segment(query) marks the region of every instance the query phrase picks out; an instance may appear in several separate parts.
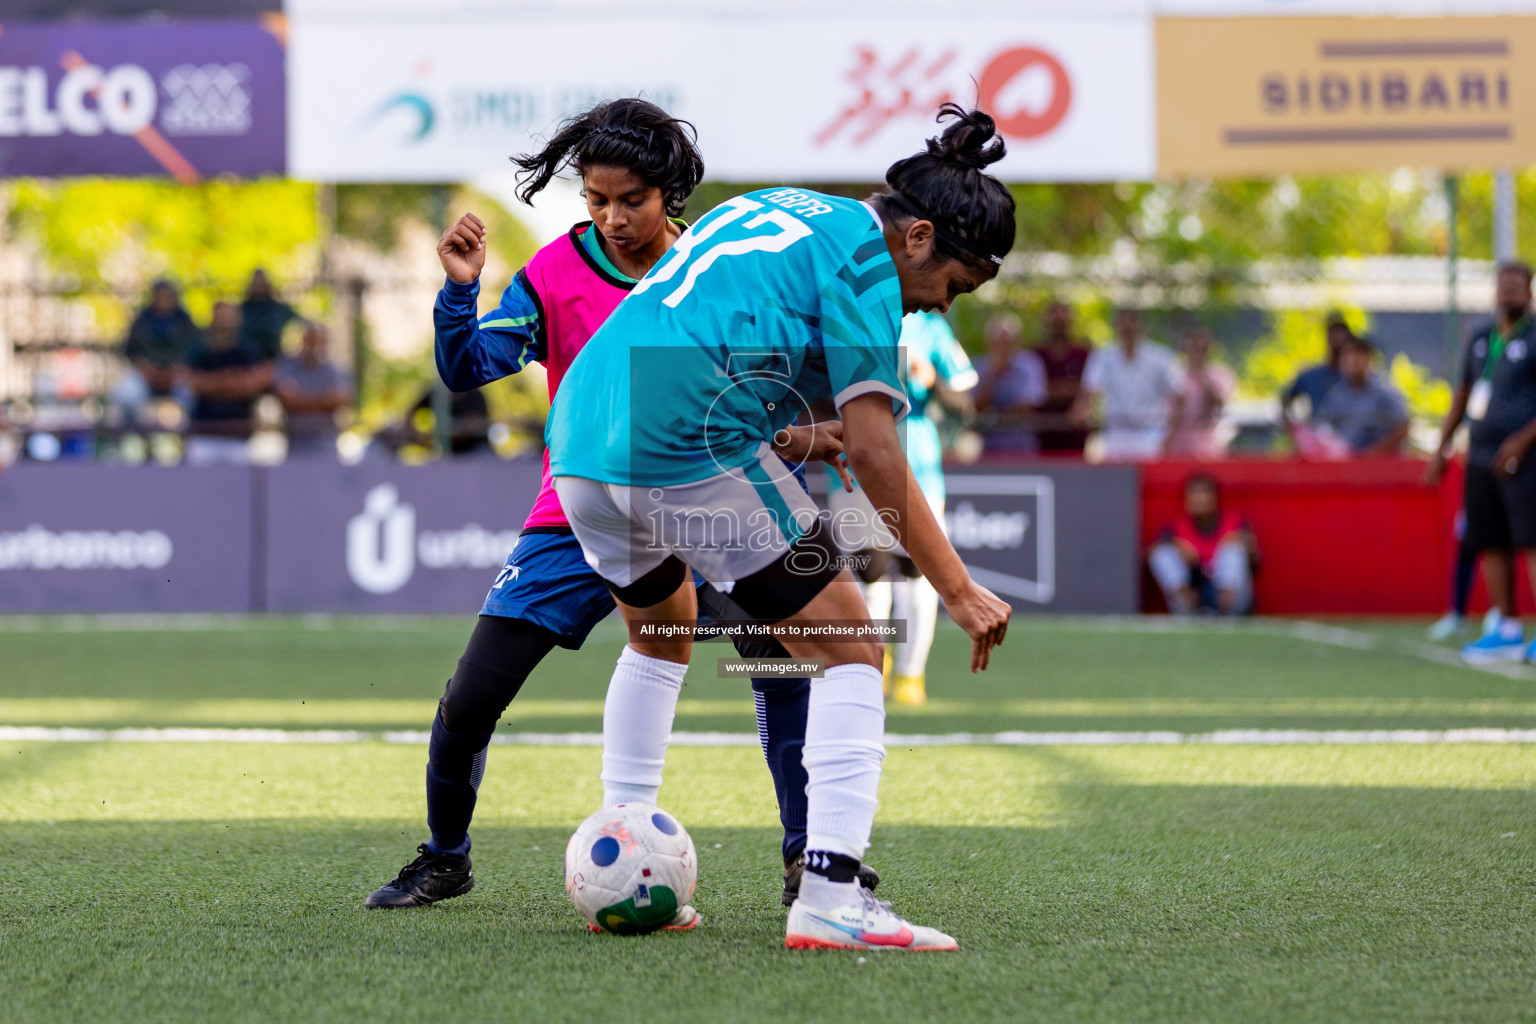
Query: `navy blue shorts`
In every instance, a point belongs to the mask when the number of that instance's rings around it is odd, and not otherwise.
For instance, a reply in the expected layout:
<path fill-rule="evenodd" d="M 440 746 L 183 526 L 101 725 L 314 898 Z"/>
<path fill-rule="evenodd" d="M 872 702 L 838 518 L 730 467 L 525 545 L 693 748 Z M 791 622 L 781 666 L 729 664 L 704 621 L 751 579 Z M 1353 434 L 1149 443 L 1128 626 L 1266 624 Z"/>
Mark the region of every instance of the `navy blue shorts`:
<path fill-rule="evenodd" d="M 479 614 L 520 619 L 548 629 L 559 637 L 558 644 L 568 649 L 579 649 L 592 628 L 617 607 L 604 581 L 586 562 L 580 545 L 570 532 L 529 532 L 522 533 L 490 590 Z"/>

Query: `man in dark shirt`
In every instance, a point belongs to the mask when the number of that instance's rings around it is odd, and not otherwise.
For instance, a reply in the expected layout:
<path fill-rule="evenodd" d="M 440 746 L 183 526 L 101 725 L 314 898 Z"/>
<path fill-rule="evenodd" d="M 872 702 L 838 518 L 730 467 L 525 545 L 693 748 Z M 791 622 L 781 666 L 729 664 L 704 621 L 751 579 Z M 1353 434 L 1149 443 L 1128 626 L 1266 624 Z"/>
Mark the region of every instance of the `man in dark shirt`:
<path fill-rule="evenodd" d="M 1460 380 L 1442 429 L 1441 443 L 1429 468 L 1429 479 L 1436 482 L 1445 465 L 1445 451 L 1463 418 L 1471 424 L 1465 491 L 1466 530 L 1463 543 L 1469 551 L 1480 554 L 1484 578 L 1491 599 L 1502 615 L 1482 637 L 1462 649 L 1463 659 L 1473 663 L 1528 660 L 1536 652 L 1525 646 L 1523 628 L 1514 616 L 1512 551 L 1525 551 L 1529 568 L 1536 579 L 1536 459 L 1529 457 L 1536 438 L 1536 333 L 1531 316 L 1532 273 L 1525 263 L 1501 264 L 1496 281 L 1497 317 L 1473 334 L 1464 350 Z"/>
<path fill-rule="evenodd" d="M 1072 334 L 1072 309 L 1064 302 L 1054 299 L 1046 308 L 1043 320 L 1044 335 L 1036 350 L 1044 365 L 1047 384 L 1047 400 L 1039 409 L 1040 430 L 1038 436 L 1041 451 L 1082 454 L 1087 440 L 1087 431 L 1070 425 L 1068 415 L 1081 393 L 1083 375 L 1091 352 L 1089 347 Z"/>
<path fill-rule="evenodd" d="M 247 442 L 254 430 L 254 408 L 256 400 L 270 388 L 274 364 L 259 351 L 240 345 L 240 313 L 230 302 L 215 303 L 204 340 L 188 355 L 189 381 L 195 400 L 191 411 L 187 454 L 189 464 L 228 462 L 242 464 L 248 461 Z"/>
<path fill-rule="evenodd" d="M 1326 330 L 1326 361 L 1303 370 L 1284 390 L 1280 397 L 1282 422 L 1289 431 L 1296 423 L 1292 409 L 1297 400 L 1304 396 L 1308 399 L 1310 408 L 1307 416 L 1309 420 L 1315 417 L 1328 393 L 1342 378 L 1340 363 L 1345 345 L 1353 337 L 1353 333 L 1339 313 L 1329 315 Z"/>
<path fill-rule="evenodd" d="M 175 371 L 200 339 L 200 332 L 190 316 L 180 303 L 176 290 L 170 282 L 162 279 L 152 284 L 149 301 L 132 322 L 124 347 L 124 355 L 142 377 L 151 396 L 170 395 L 175 384 Z"/>
<path fill-rule="evenodd" d="M 259 268 L 251 276 L 245 298 L 240 307 L 241 321 L 240 338 L 242 345 L 259 353 L 269 360 L 280 356 L 283 329 L 289 322 L 298 318 L 293 308 L 275 297 L 271 284 L 264 270 Z"/>

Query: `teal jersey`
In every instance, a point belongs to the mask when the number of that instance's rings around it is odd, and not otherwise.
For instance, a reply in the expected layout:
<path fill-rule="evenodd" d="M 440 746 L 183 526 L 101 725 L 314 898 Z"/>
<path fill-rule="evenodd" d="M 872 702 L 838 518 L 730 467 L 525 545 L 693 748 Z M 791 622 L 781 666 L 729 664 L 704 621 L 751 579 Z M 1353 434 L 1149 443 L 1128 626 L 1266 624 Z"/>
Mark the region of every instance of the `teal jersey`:
<path fill-rule="evenodd" d="M 942 463 L 942 445 L 936 424 L 927 415 L 932 391 L 918 381 L 928 374 L 915 372 L 914 365 L 932 365 L 935 375 L 954 391 L 968 391 L 978 383 L 978 375 L 945 319 L 937 313 L 920 312 L 908 315 L 902 321 L 899 344 L 907 365 L 906 387 L 911 411 L 902 427 L 903 447 L 920 488 L 931 498 L 943 499 L 945 491 Z M 829 468 L 829 487 L 841 487 L 841 482 Z"/>
<path fill-rule="evenodd" d="M 877 214 L 862 202 L 791 188 L 774 188 L 731 199 L 691 226 L 598 329 L 569 368 L 553 403 L 546 430 L 552 474 L 626 485 L 675 487 L 753 463 L 761 446 L 818 400 L 829 398 L 839 407 L 855 396 L 873 392 L 888 395 L 899 419 L 908 405 L 897 348 L 901 309 L 899 284 Z"/>
<path fill-rule="evenodd" d="M 932 366 L 935 374 L 951 391 L 968 391 L 978 383 L 978 376 L 966 354 L 943 317 L 933 313 L 914 313 L 903 320 L 900 343 L 908 361 L 907 388 L 912 411 L 904 427 L 906 453 L 920 488 L 931 498 L 944 499 L 945 491 L 942 463 L 942 445 L 936 423 L 927 415 L 932 391 L 917 380 L 920 375 L 912 371 L 912 363 L 925 363 Z"/>

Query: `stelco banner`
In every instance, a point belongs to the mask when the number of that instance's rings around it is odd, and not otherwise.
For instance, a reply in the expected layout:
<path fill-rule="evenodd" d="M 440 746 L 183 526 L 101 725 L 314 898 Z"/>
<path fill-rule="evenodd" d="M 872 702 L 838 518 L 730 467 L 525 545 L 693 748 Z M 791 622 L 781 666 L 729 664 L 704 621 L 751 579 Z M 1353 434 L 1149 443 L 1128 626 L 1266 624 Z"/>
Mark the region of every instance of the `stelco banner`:
<path fill-rule="evenodd" d="M 280 19 L 267 21 L 180 21 L 157 24 L 97 22 L 7 23 L 0 27 L 0 174 L 54 176 L 104 174 L 124 176 L 169 175 L 186 182 L 222 172 L 248 176 L 285 172 L 285 81 Z"/>
<path fill-rule="evenodd" d="M 605 98 L 642 95 L 696 124 L 709 176 L 718 180 L 879 181 L 890 163 L 922 149 L 941 102 L 978 103 L 996 116 L 1010 153 L 994 172 L 1009 180 L 1105 180 L 1149 177 L 1154 171 L 1151 21 L 1145 19 L 965 21 L 817 21 L 813 31 L 797 31 L 755 15 L 720 21 L 603 23 L 606 39 L 654 40 L 654 44 L 594 49 L 590 25 L 553 21 L 477 25 L 472 34 L 474 54 L 506 54 L 505 59 L 466 58 L 464 25 L 433 22 L 364 25 L 308 19 L 296 25 L 290 56 L 292 174 L 323 180 L 460 180 L 509 168 L 508 156 L 534 150 L 560 119 Z"/>
<path fill-rule="evenodd" d="M 1162 18 L 1156 25 L 1159 173 L 1167 176 L 1232 175 L 1386 169 L 1412 164 L 1452 169 L 1528 165 L 1536 161 L 1536 16 L 1480 18 Z"/>
<path fill-rule="evenodd" d="M 475 613 L 492 585 L 516 585 L 517 565 L 507 559 L 539 487 L 539 461 L 441 463 L 420 467 L 294 463 L 270 469 L 19 465 L 0 475 L 0 613 L 183 611 Z M 1126 467 L 1044 466 L 1020 471 L 955 473 L 949 477 L 948 527 L 957 550 L 978 579 L 1023 612 L 1134 612 L 1138 605 L 1139 474 Z"/>

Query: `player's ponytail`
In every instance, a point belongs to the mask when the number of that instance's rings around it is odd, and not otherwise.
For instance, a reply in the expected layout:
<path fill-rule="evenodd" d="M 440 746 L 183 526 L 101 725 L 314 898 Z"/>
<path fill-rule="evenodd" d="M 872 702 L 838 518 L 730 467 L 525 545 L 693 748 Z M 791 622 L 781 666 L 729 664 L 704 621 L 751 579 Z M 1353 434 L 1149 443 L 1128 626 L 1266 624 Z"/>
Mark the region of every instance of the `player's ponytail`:
<path fill-rule="evenodd" d="M 936 137 L 928 140 L 925 152 L 895 162 L 885 174 L 889 192 L 875 197 L 883 214 L 900 225 L 919 219 L 931 221 L 935 228 L 935 252 L 995 273 L 1015 240 L 1015 204 L 1010 191 L 999 181 L 983 171 L 1006 155 L 1006 148 L 991 116 L 979 110 L 967 111 L 952 102 L 941 106 L 937 120 L 955 119 Z"/>
<path fill-rule="evenodd" d="M 691 123 L 672 117 L 654 104 L 636 97 L 604 102 L 562 124 L 540 152 L 511 158 L 520 169 L 517 196 L 526 204 L 568 165 L 580 173 L 585 166 L 614 166 L 631 170 L 647 183 L 662 190 L 669 216 L 680 215 L 703 174 L 704 164 L 697 147 L 696 132 Z"/>

